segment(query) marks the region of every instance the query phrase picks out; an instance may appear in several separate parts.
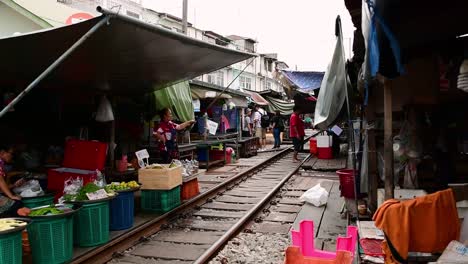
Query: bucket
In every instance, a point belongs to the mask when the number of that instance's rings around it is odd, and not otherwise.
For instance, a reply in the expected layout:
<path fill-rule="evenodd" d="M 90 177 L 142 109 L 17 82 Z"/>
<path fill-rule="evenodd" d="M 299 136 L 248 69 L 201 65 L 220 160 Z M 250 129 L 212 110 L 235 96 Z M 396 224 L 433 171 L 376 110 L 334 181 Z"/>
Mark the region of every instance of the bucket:
<path fill-rule="evenodd" d="M 309 142 L 310 144 L 310 153 L 316 155 L 317 155 L 318 151 L 317 150 L 317 139 L 315 138 L 311 138 Z"/>
<path fill-rule="evenodd" d="M 354 184 L 354 174 L 352 169 L 344 169 L 342 170 L 338 170 L 336 173 L 338 174 L 339 178 L 340 185 L 341 195 L 342 196 L 349 199 L 355 199 Z"/>
<path fill-rule="evenodd" d="M 126 192 L 119 192 L 119 195 L 114 199 L 110 201 L 110 225 L 109 223 L 110 230 L 122 230 L 127 229 L 132 227 L 134 222 L 134 191 L 128 191 Z"/>

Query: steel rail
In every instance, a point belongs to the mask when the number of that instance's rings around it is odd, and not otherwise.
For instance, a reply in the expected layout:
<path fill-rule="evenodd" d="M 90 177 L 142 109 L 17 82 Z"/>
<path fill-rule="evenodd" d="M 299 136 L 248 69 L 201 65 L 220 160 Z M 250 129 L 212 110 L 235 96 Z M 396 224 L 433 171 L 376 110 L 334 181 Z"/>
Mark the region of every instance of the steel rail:
<path fill-rule="evenodd" d="M 260 212 L 263 208 L 282 187 L 300 168 L 305 161 L 309 159 L 310 154 L 300 163 L 297 164 L 299 165 L 284 178 L 259 202 L 250 210 L 235 224 L 227 231 L 209 248 L 196 260 L 193 262 L 196 264 L 201 264 L 206 263 L 213 258 L 216 253 L 229 241 L 237 234 L 241 231 L 244 226 L 256 215 Z"/>
<path fill-rule="evenodd" d="M 272 157 L 242 172 L 240 172 L 232 177 L 201 194 L 185 202 L 169 212 L 159 216 L 145 223 L 126 232 L 110 241 L 106 244 L 90 250 L 86 253 L 75 258 L 70 262 L 71 264 L 86 263 L 105 263 L 111 260 L 116 253 L 121 252 L 137 244 L 141 239 L 152 235 L 160 230 L 162 225 L 169 223 L 170 219 L 188 208 L 192 208 L 205 203 L 209 199 L 238 182 L 264 167 L 268 164 L 287 153 L 291 150 L 291 146 L 279 152 Z"/>

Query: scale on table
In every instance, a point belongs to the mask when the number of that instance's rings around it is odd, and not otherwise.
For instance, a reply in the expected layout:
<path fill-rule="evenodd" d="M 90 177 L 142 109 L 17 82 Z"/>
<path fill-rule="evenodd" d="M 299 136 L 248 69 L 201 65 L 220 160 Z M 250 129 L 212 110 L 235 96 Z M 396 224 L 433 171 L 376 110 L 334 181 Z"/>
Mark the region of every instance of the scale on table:
<path fill-rule="evenodd" d="M 145 149 L 135 152 L 135 154 L 138 160 L 138 165 L 139 163 L 140 168 L 144 168 L 149 165 L 149 154 L 147 150 Z M 146 163 L 145 161 L 146 158 Z"/>

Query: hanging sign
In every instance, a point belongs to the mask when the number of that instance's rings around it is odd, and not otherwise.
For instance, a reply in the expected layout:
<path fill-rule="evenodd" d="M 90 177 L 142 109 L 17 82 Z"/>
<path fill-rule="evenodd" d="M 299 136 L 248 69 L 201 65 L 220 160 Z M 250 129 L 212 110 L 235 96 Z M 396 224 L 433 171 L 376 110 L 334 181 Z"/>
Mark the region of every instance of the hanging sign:
<path fill-rule="evenodd" d="M 215 135 L 218 127 L 218 123 L 214 122 L 210 120 L 207 120 L 207 127 L 210 134 Z"/>

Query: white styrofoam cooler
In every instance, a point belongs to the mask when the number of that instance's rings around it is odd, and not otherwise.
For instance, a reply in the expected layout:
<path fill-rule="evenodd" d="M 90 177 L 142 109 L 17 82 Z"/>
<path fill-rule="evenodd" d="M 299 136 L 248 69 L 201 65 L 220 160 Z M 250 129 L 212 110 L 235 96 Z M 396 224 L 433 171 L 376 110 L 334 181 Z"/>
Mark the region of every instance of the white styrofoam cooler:
<path fill-rule="evenodd" d="M 326 148 L 331 147 L 333 142 L 332 141 L 332 137 L 330 136 L 317 136 L 317 147 L 320 148 Z"/>

